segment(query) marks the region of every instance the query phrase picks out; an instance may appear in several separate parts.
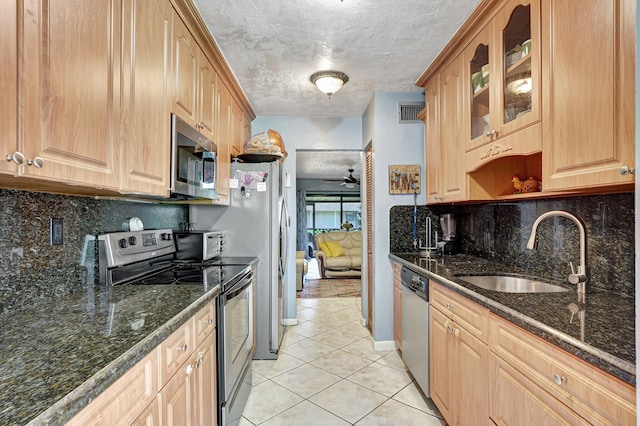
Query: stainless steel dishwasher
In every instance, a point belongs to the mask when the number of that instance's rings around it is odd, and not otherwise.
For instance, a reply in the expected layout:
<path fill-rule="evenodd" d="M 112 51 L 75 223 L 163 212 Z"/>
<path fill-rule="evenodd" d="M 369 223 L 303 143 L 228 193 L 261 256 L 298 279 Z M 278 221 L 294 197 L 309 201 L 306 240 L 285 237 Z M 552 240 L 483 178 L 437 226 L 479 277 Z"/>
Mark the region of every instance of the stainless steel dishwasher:
<path fill-rule="evenodd" d="M 430 398 L 429 381 L 429 301 L 428 293 L 429 279 L 403 266 L 401 273 L 402 291 L 402 357 L 407 367 L 415 379 L 418 385 L 426 396 Z"/>

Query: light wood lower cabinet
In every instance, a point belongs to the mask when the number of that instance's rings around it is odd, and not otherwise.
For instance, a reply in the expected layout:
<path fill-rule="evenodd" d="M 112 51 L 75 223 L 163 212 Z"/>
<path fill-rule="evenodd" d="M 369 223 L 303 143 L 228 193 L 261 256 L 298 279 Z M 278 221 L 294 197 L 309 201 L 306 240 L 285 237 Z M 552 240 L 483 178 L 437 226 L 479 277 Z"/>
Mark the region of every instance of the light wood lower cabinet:
<path fill-rule="evenodd" d="M 393 274 L 393 320 L 394 340 L 396 345 L 399 350 L 402 350 L 402 288 L 401 277 L 402 265 L 397 262 L 392 262 Z"/>
<path fill-rule="evenodd" d="M 205 340 L 193 353 L 190 358 L 169 381 L 161 391 L 158 397 L 162 412 L 162 424 L 167 426 L 214 425 L 217 420 L 215 383 L 215 336 L 212 332 Z"/>
<path fill-rule="evenodd" d="M 601 370 L 502 318 L 466 298 L 432 281 L 430 285 L 430 396 L 449 425 L 490 424 L 507 425 L 596 424 L 612 424 L 627 425 L 636 424 L 635 387 Z"/>
<path fill-rule="evenodd" d="M 88 405 L 69 422 L 69 426 L 102 425 L 106 426 L 113 425 L 129 425 L 155 400 L 158 390 L 158 366 L 159 352 L 156 348 Z"/>
<path fill-rule="evenodd" d="M 492 353 L 490 355 L 491 397 L 490 416 L 495 425 L 543 425 L 590 424 L 562 404 L 547 392 L 522 375 L 515 369 Z"/>
<path fill-rule="evenodd" d="M 98 425 L 174 425 L 178 426 L 201 425 L 217 425 L 216 363 L 215 302 L 212 301 L 184 324 L 141 361 L 94 400 L 72 419 L 68 424 L 73 426 Z"/>
<path fill-rule="evenodd" d="M 513 324 L 497 316 L 491 315 L 491 350 L 497 357 L 492 368 L 498 375 L 493 377 L 491 394 L 496 396 L 491 405 L 491 418 L 499 424 L 547 424 L 540 420 L 549 415 L 549 406 L 555 411 L 571 410 L 576 418 L 583 418 L 594 424 L 622 424 L 627 425 L 636 424 L 635 388 Z M 504 389 L 508 380 L 520 383 L 532 383 L 528 393 L 521 392 L 517 397 L 514 389 L 514 401 L 529 409 L 530 417 L 525 416 L 525 412 L 517 413 L 504 401 L 497 396 L 509 392 Z M 532 407 L 538 407 L 537 412 Z"/>
<path fill-rule="evenodd" d="M 430 323 L 429 345 L 430 351 L 430 391 L 431 397 L 445 419 L 451 425 L 483 424 L 488 422 L 488 347 L 478 336 L 485 338 L 487 333 L 486 326 L 487 310 L 431 281 L 430 286 L 430 301 L 435 299 L 436 303 L 431 304 L 429 317 Z M 479 320 L 474 327 L 465 328 L 471 311 Z"/>

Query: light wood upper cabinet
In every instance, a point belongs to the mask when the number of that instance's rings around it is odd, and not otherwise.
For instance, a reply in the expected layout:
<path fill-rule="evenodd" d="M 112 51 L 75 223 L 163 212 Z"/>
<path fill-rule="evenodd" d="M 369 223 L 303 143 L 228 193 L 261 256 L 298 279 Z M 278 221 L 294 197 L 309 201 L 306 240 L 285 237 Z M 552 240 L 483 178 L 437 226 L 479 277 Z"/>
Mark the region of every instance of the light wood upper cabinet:
<path fill-rule="evenodd" d="M 200 50 L 195 40 L 178 14 L 174 10 L 173 15 L 173 71 L 172 80 L 173 94 L 173 104 L 172 111 L 179 116 L 185 121 L 195 127 L 198 121 L 198 88 L 199 70 L 198 65 Z"/>
<path fill-rule="evenodd" d="M 539 0 L 511 0 L 504 5 L 465 50 L 465 84 L 466 158 L 466 171 L 473 171 L 501 156 L 529 155 L 541 151 L 540 104 L 541 81 L 540 76 L 540 13 Z"/>
<path fill-rule="evenodd" d="M 233 104 L 234 126 L 234 130 L 232 142 L 232 148 L 231 152 L 234 157 L 239 155 L 243 153 L 244 147 L 245 142 L 247 142 L 250 136 L 246 132 L 247 129 L 245 115 L 238 103 L 235 100 Z"/>
<path fill-rule="evenodd" d="M 447 202 L 462 201 L 466 199 L 466 177 L 464 168 L 460 167 L 460 161 L 464 155 L 464 139 L 462 130 L 463 104 L 463 65 L 461 54 L 445 68 L 440 77 L 439 96 L 440 121 L 439 128 L 439 157 L 438 202 Z"/>
<path fill-rule="evenodd" d="M 120 168 L 121 184 L 120 191 L 125 192 L 150 194 L 168 197 L 170 158 L 170 91 L 172 6 L 168 0 L 156 0 L 148 1 L 136 0 L 122 3 L 126 6 L 123 12 L 123 59 L 122 81 L 123 87 L 122 111 L 123 135 Z"/>
<path fill-rule="evenodd" d="M 119 185 L 117 170 L 120 141 L 120 103 L 121 1 L 111 0 L 96 3 L 92 2 L 60 0 L 25 0 L 23 14 L 23 79 L 26 83 L 23 88 L 24 108 L 24 136 L 19 147 L 28 161 L 19 167 L 19 175 L 108 189 L 117 189 Z"/>
<path fill-rule="evenodd" d="M 218 81 L 215 70 L 178 14 L 174 11 L 173 62 L 173 112 L 202 133 L 206 137 L 216 143 L 217 108 L 216 95 Z"/>
<path fill-rule="evenodd" d="M 635 28 L 636 2 L 632 0 L 544 1 L 542 9 L 543 76 L 545 105 L 543 119 L 543 190 L 578 189 L 616 184 L 634 183 L 633 175 L 619 173 L 622 167 L 635 167 Z"/>
<path fill-rule="evenodd" d="M 211 64 L 204 54 L 200 51 L 199 62 L 199 91 L 198 89 L 199 128 L 200 132 L 215 143 L 217 143 L 216 136 L 216 128 L 218 120 L 217 91 L 217 86 L 218 82 L 216 74 Z"/>
<path fill-rule="evenodd" d="M 16 0 L 7 0 L 0 2 L 0 50 L 3 54 L 0 58 L 0 91 L 3 95 L 0 99 L 0 114 L 3 118 L 0 140 L 0 153 L 2 157 L 0 161 L 0 173 L 15 173 L 18 164 L 12 159 L 15 153 L 17 162 L 22 160 L 18 151 L 18 127 L 17 108 L 18 96 L 17 87 L 18 81 L 17 19 L 18 13 Z"/>
<path fill-rule="evenodd" d="M 425 148 L 426 188 L 427 204 L 431 203 L 438 202 L 440 197 L 439 190 L 440 186 L 439 181 L 439 171 L 441 167 L 440 160 L 440 138 L 439 134 L 440 130 L 439 122 L 439 75 L 435 75 L 425 88 L 425 107 L 424 111 L 425 129 Z"/>
<path fill-rule="evenodd" d="M 233 99 L 231 93 L 221 81 L 218 85 L 219 110 L 218 133 L 218 137 L 217 141 L 218 149 L 218 184 L 217 186 L 218 204 L 228 204 L 230 201 L 230 193 L 229 182 L 231 170 L 230 166 L 231 160 L 231 149 L 234 119 L 233 112 Z"/>

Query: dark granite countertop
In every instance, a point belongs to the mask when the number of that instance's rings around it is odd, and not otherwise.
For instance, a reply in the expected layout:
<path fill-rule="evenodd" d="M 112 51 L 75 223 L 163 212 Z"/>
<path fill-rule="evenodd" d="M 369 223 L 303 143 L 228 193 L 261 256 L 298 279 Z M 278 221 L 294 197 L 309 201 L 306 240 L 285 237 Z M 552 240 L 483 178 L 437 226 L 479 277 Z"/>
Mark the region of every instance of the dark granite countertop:
<path fill-rule="evenodd" d="M 601 290 L 592 286 L 584 301 L 579 301 L 574 285 L 542 278 L 542 280 L 568 288 L 569 292 L 527 294 L 505 293 L 481 289 L 456 277 L 462 275 L 502 274 L 529 276 L 525 270 L 484 259 L 465 255 L 450 255 L 430 260 L 415 253 L 392 253 L 389 257 L 413 270 L 426 276 L 486 307 L 492 312 L 526 329 L 584 360 L 635 386 L 636 382 L 635 371 L 635 298 Z M 568 307 L 570 303 L 575 303 L 585 312 L 583 332 L 577 313 L 570 324 L 571 314 Z"/>
<path fill-rule="evenodd" d="M 220 293 L 220 285 L 207 290 L 201 285 L 128 285 L 113 287 L 92 287 L 61 297 L 57 300 L 0 317 L 1 328 L 0 365 L 0 425 L 27 424 L 63 424 L 127 371 L 204 306 Z"/>

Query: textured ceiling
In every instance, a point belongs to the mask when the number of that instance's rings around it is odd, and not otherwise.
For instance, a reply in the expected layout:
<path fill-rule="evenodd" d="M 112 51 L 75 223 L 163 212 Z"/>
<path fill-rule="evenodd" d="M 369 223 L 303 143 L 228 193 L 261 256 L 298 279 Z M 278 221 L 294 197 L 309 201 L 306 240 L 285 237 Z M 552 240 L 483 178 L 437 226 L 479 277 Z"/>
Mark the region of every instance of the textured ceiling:
<path fill-rule="evenodd" d="M 354 150 L 328 151 L 321 150 L 298 150 L 296 153 L 296 179 L 340 179 L 348 175 L 348 169 L 354 169 L 353 176 L 359 179 L 361 178 L 361 164 L 362 152 Z"/>
<path fill-rule="evenodd" d="M 361 117 L 375 92 L 421 91 L 413 84 L 451 38 L 480 0 L 215 0 L 193 0 L 258 116 L 351 117 Z M 344 72 L 350 77 L 349 82 L 330 99 L 319 91 L 308 79 L 311 74 L 322 69 L 333 69 Z"/>

